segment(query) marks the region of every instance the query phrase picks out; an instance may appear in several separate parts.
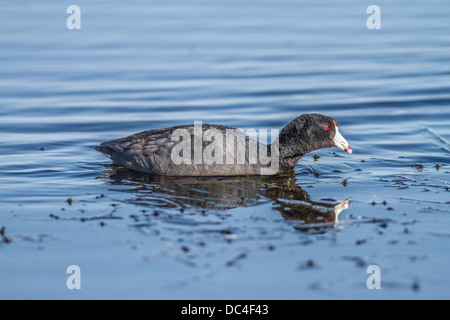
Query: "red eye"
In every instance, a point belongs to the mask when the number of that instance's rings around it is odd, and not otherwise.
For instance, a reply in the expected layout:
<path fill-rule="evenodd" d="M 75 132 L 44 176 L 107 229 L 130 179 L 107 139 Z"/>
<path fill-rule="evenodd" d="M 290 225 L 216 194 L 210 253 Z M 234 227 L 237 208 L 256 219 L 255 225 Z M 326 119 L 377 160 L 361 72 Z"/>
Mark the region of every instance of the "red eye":
<path fill-rule="evenodd" d="M 325 131 L 326 130 L 329 130 L 329 126 L 325 125 L 327 126 L 324 126 Z"/>

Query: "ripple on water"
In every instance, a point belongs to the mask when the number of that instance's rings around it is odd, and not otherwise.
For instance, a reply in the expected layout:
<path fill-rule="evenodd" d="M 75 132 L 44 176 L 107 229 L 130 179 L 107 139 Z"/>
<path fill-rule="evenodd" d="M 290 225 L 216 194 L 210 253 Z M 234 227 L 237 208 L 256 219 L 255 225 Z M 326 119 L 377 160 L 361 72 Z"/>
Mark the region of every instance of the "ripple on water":
<path fill-rule="evenodd" d="M 448 298 L 448 222 L 450 115 L 448 52 L 448 19 L 450 7 L 445 2 L 404 4 L 384 0 L 378 4 L 383 10 L 382 30 L 366 30 L 366 8 L 349 3 L 282 2 L 266 0 L 257 3 L 195 1 L 191 4 L 153 3 L 137 0 L 131 5 L 81 2 L 83 30 L 69 31 L 60 23 L 65 14 L 50 1 L 22 4 L 1 1 L 0 76 L 0 245 L 1 287 L 15 289 L 0 293 L 0 298 L 36 298 L 69 297 L 70 292 L 54 276 L 65 272 L 68 263 L 80 264 L 102 289 L 87 281 L 80 294 L 88 298 L 206 298 L 248 298 L 374 298 L 373 292 L 365 288 L 366 267 L 374 263 L 383 269 L 382 298 Z M 352 156 L 335 149 L 322 149 L 303 157 L 291 176 L 266 179 L 251 177 L 223 179 L 215 178 L 164 180 L 137 175 L 117 167 L 93 149 L 97 143 L 145 130 L 192 123 L 197 120 L 244 128 L 281 128 L 300 113 L 325 113 L 336 118 L 342 133 L 352 146 Z M 128 290 L 117 287 L 126 282 Z"/>

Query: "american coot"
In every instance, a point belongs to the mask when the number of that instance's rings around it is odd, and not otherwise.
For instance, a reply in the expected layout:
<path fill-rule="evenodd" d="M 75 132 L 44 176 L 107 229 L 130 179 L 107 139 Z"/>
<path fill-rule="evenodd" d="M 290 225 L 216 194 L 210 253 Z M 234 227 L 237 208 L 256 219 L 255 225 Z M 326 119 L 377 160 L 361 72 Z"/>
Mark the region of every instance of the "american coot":
<path fill-rule="evenodd" d="M 145 131 L 126 137 L 102 143 L 96 149 L 108 156 L 117 164 L 132 170 L 156 175 L 173 176 L 225 176 L 248 175 L 271 175 L 285 173 L 291 171 L 301 157 L 310 152 L 317 149 L 335 146 L 351 154 L 352 148 L 339 132 L 337 123 L 333 118 L 318 114 L 305 114 L 298 117 L 285 126 L 277 138 L 269 145 L 259 142 L 247 134 L 234 128 L 218 125 L 196 123 L 190 125 Z"/>

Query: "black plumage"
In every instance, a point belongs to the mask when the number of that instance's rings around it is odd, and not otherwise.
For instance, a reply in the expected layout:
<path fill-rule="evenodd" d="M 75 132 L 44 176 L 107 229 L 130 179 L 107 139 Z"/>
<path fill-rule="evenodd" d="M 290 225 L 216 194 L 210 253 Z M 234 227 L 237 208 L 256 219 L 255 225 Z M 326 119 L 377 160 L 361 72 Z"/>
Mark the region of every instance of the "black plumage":
<path fill-rule="evenodd" d="M 103 143 L 95 148 L 110 157 L 114 162 L 129 169 L 150 174 L 168 176 L 218 176 L 279 174 L 291 171 L 302 156 L 314 150 L 322 148 L 337 146 L 346 151 L 351 153 L 351 148 L 338 131 L 337 123 L 333 118 L 318 114 L 304 114 L 293 120 L 282 129 L 278 137 L 273 143 L 268 145 L 257 141 L 253 138 L 240 132 L 241 142 L 245 141 L 245 146 L 238 148 L 238 137 L 231 145 L 227 139 L 227 132 L 238 132 L 233 128 L 221 125 L 207 124 L 200 125 L 202 138 L 208 132 L 216 136 L 201 140 L 201 145 L 196 144 L 194 135 L 201 132 L 193 125 L 180 126 L 146 131 Z M 198 156 L 194 154 L 195 147 L 201 147 L 201 153 L 208 148 L 214 149 L 211 155 L 216 161 L 212 163 L 204 160 L 200 163 L 193 158 Z M 177 144 L 185 138 L 187 139 L 185 150 L 178 155 Z M 173 161 L 174 155 L 179 158 L 180 154 L 187 159 L 182 163 L 178 164 Z M 185 134 L 183 139 L 174 139 L 174 133 L 181 132 Z M 270 159 L 270 163 L 262 161 L 258 158 L 261 154 Z M 276 164 L 276 168 L 268 170 L 270 166 Z M 232 157 L 240 159 L 230 162 Z M 211 147 L 214 140 L 216 148 Z M 186 151 L 192 154 L 181 154 Z M 224 139 L 217 142 L 216 139 Z"/>

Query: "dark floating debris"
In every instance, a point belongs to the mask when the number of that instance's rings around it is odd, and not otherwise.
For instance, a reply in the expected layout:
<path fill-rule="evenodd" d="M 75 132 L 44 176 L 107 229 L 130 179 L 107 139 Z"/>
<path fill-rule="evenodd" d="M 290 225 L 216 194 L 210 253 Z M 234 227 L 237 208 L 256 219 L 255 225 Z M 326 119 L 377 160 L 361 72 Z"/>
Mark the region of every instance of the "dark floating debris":
<path fill-rule="evenodd" d="M 317 268 L 319 268 L 314 260 L 310 259 L 307 260 L 307 261 L 302 264 L 299 268 L 299 270 L 309 270 Z"/>
<path fill-rule="evenodd" d="M 314 267 L 315 265 L 315 264 L 314 260 L 308 260 L 306 264 L 307 267 L 310 268 Z"/>
<path fill-rule="evenodd" d="M 5 235 L 5 227 L 3 226 L 0 230 L 0 235 L 5 243 L 10 243 L 12 241 L 11 237 Z"/>
<path fill-rule="evenodd" d="M 229 267 L 230 267 L 236 264 L 239 260 L 243 259 L 248 255 L 244 252 L 238 255 L 234 258 L 233 259 L 226 262 L 226 266 Z"/>
<path fill-rule="evenodd" d="M 122 220 L 123 218 L 124 217 L 116 216 L 111 215 L 113 214 L 109 214 L 107 215 L 100 216 L 86 217 L 81 217 L 80 220 L 81 222 L 97 220 Z M 104 223 L 103 221 L 102 221 L 100 223 L 103 227 Z M 103 226 L 102 224 L 103 222 Z"/>
<path fill-rule="evenodd" d="M 73 202 L 73 201 L 71 197 L 70 197 L 65 201 L 71 206 Z"/>
<path fill-rule="evenodd" d="M 357 267 L 361 267 L 361 268 L 365 266 L 366 264 L 365 260 L 362 258 L 358 256 L 344 256 L 341 258 L 345 261 L 350 261 L 354 262 Z"/>
<path fill-rule="evenodd" d="M 421 288 L 420 287 L 419 283 L 416 279 L 411 286 L 411 288 L 413 291 L 417 291 Z"/>

